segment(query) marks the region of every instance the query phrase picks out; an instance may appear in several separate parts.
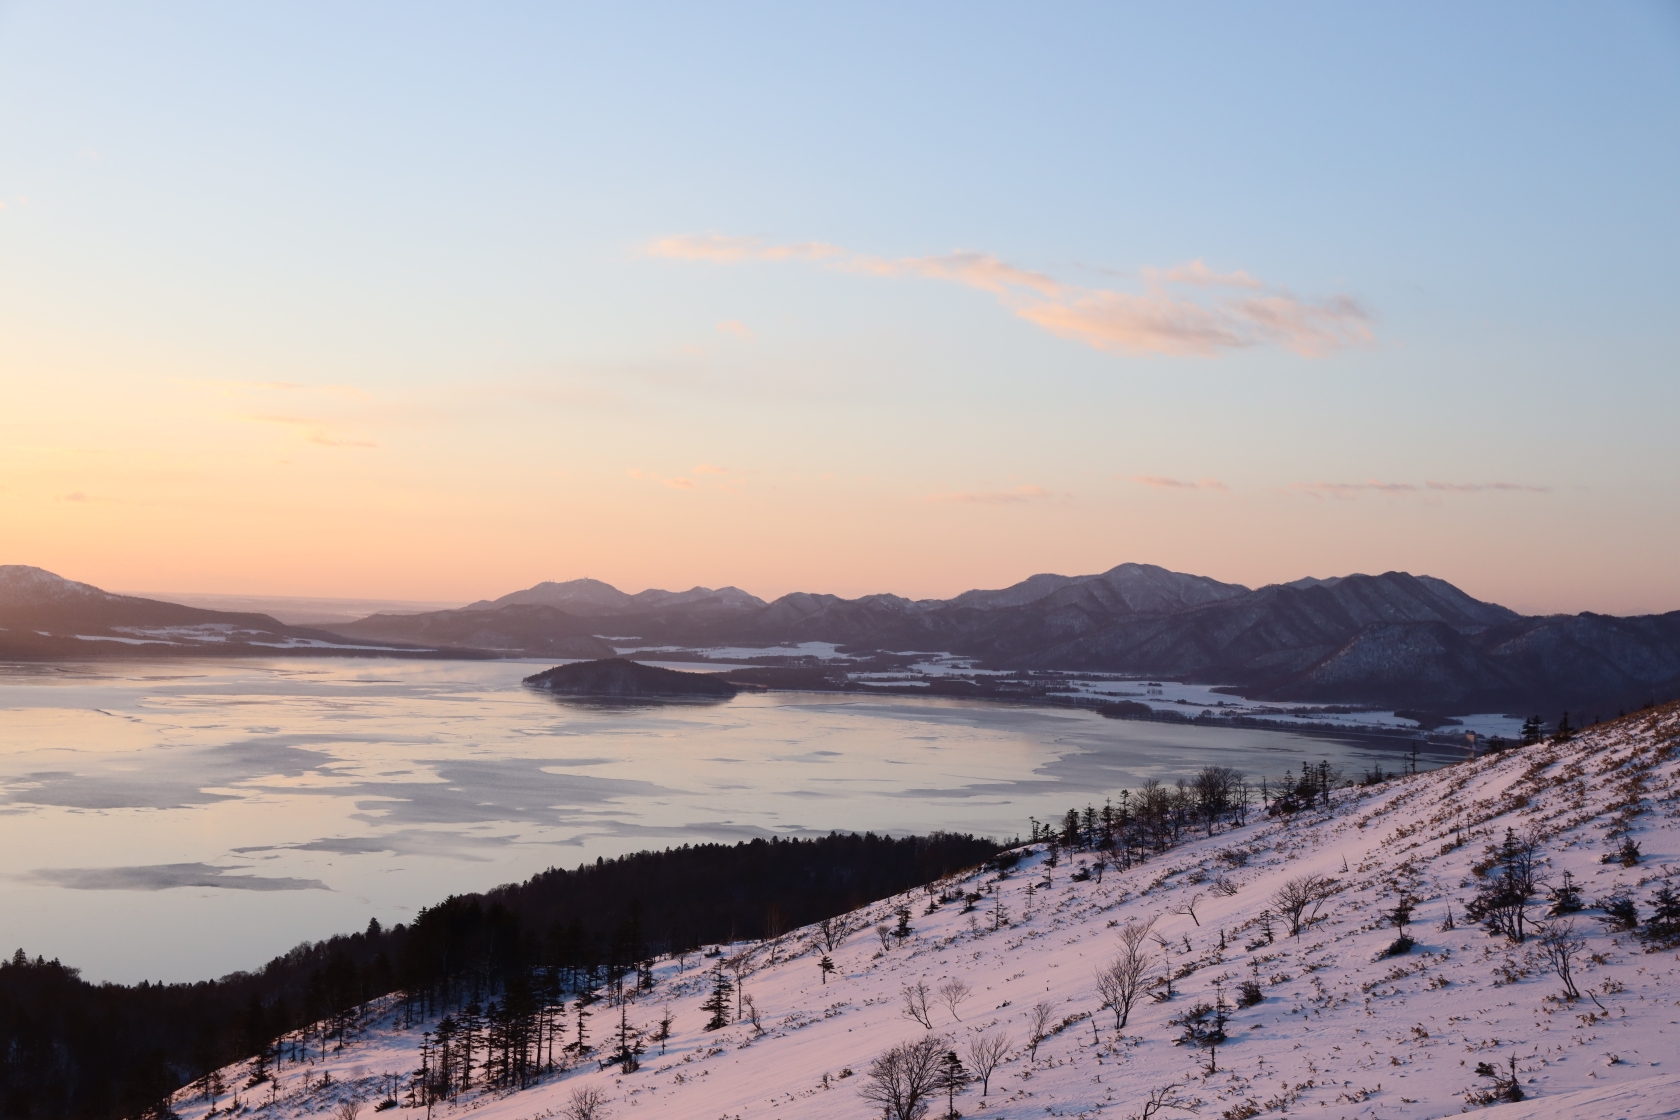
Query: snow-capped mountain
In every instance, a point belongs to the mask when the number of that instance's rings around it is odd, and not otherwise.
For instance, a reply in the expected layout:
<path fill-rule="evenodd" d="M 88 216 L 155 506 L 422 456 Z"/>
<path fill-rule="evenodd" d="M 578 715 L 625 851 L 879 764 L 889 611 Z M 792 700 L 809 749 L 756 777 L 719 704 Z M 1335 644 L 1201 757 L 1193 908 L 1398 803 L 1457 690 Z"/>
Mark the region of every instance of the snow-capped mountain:
<path fill-rule="evenodd" d="M 720 957 L 657 960 L 649 988 L 619 1008 L 608 998 L 589 1007 L 587 1055 L 568 1056 L 577 1010 L 568 1003 L 552 1046 L 559 1063 L 522 1091 L 474 1084 L 429 1111 L 506 1120 L 572 1115 L 591 1092 L 603 1102 L 593 1116 L 837 1120 L 882 1115 L 862 1093 L 881 1054 L 932 1036 L 971 1069 L 976 1039 L 1003 1042 L 997 1068 L 953 1098 L 962 1114 L 1003 1118 L 1146 1116 L 1151 1095 L 1207 1117 L 1439 1117 L 1498 1100 L 1502 1118 L 1669 1117 L 1680 1100 L 1680 931 L 1652 907 L 1680 862 L 1680 705 L 1633 714 L 1564 742 L 1542 743 L 1372 785 L 1337 789 L 1311 806 L 1200 835 L 1124 869 L 1097 865 L 1098 853 L 1033 845 L 1013 867 L 974 870 L 848 915 L 850 934 L 831 947 L 814 926 L 771 942 L 728 945 Z M 250 1062 L 221 1072 L 246 1112 L 273 1117 L 309 1117 L 354 1099 L 412 1113 L 414 1073 L 434 1058 L 438 1015 L 406 1025 L 399 999 L 370 1006 L 343 1044 L 309 1033 L 267 1080 L 253 1084 Z M 1520 922 L 1523 939 L 1491 933 L 1466 912 L 1476 897 L 1494 898 L 1516 859 L 1536 881 Z M 1097 977 L 1123 954 L 1123 934 L 1143 926 L 1143 992 L 1122 1026 Z M 728 1025 L 709 1031 L 706 1003 L 722 962 L 737 962 Z M 602 1065 L 617 1042 L 620 1020 L 643 1039 L 639 1070 Z M 211 1103 L 184 1090 L 173 1106 L 187 1120 L 207 1118 Z M 1292 920 L 1287 893 L 1308 894 Z M 927 1115 L 947 1115 L 943 1091 Z M 735 1019 L 735 999 L 757 1011 Z"/>

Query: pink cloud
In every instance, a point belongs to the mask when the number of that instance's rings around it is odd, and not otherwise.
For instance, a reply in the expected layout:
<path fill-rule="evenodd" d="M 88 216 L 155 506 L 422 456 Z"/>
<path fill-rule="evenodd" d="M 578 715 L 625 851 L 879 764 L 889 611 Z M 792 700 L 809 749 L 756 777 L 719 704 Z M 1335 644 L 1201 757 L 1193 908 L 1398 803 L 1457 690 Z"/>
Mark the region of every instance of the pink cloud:
<path fill-rule="evenodd" d="M 755 337 L 751 329 L 739 320 L 728 320 L 717 323 L 716 327 L 717 333 L 728 334 L 749 342 L 754 341 Z"/>
<path fill-rule="evenodd" d="M 1058 297 L 1064 292 L 1063 286 L 1047 275 L 1013 266 L 990 254 L 964 251 L 938 256 L 892 260 L 870 257 L 856 257 L 844 266 L 851 270 L 881 276 L 910 275 L 956 283 L 1004 296 L 1017 288 L 1032 291 L 1044 297 Z"/>
<path fill-rule="evenodd" d="M 1552 488 L 1548 486 L 1525 485 L 1506 482 L 1498 482 L 1481 484 L 1449 483 L 1430 481 L 1425 483 L 1425 487 L 1430 490 L 1456 493 L 1505 492 L 1551 493 Z"/>
<path fill-rule="evenodd" d="M 1179 489 L 1228 491 L 1228 487 L 1217 479 L 1205 478 L 1194 481 L 1180 480 L 1162 476 L 1141 475 L 1133 477 L 1133 481 L 1145 486 L 1158 489 Z"/>
<path fill-rule="evenodd" d="M 1401 495 L 1423 493 L 1460 493 L 1505 492 L 1550 493 L 1551 487 L 1500 482 L 1488 483 L 1452 483 L 1429 481 L 1421 486 L 1410 483 L 1369 480 L 1362 483 L 1342 483 L 1318 482 L 1293 484 L 1290 488 L 1319 499 L 1326 496 L 1343 500 L 1354 499 L 1366 494 Z"/>
<path fill-rule="evenodd" d="M 1227 273 L 1219 273 L 1208 267 L 1202 259 L 1198 258 L 1185 264 L 1165 270 L 1146 268 L 1141 270 L 1145 276 L 1155 282 L 1188 284 L 1200 287 L 1228 287 L 1252 289 L 1263 289 L 1267 286 L 1244 271 L 1239 270 Z"/>
<path fill-rule="evenodd" d="M 946 503 L 997 505 L 1010 505 L 1053 500 L 1057 495 L 1041 486 L 1024 485 L 1010 489 L 999 491 L 967 491 L 930 495 L 925 499 L 930 502 Z"/>
<path fill-rule="evenodd" d="M 1372 344 L 1372 316 L 1357 300 L 1344 295 L 1309 301 L 1239 270 L 1219 273 L 1200 259 L 1167 269 L 1143 268 L 1144 293 L 1067 285 L 1046 274 L 1017 266 L 985 252 L 967 251 L 924 257 L 891 259 L 855 253 L 827 243 L 812 242 L 777 245 L 753 238 L 709 234 L 675 236 L 652 241 L 643 249 L 649 256 L 727 263 L 750 261 L 803 261 L 838 270 L 883 277 L 916 277 L 958 284 L 995 295 L 1013 314 L 1051 333 L 1105 351 L 1206 357 L 1237 349 L 1274 345 L 1313 358 L 1347 347 Z"/>

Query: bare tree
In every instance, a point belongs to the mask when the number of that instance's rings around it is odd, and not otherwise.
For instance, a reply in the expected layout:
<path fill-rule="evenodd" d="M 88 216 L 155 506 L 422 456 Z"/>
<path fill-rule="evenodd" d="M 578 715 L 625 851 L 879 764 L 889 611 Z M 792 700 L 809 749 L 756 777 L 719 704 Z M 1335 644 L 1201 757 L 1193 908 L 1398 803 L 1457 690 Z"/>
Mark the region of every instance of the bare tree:
<path fill-rule="evenodd" d="M 788 928 L 787 920 L 780 906 L 773 902 L 767 907 L 765 925 L 766 936 L 765 940 L 769 951 L 768 965 L 774 967 L 787 938 Z"/>
<path fill-rule="evenodd" d="M 901 1043 L 873 1059 L 860 1095 L 866 1100 L 879 1107 L 888 1120 L 920 1120 L 927 1110 L 927 1101 L 938 1083 L 945 1051 L 942 1038 L 929 1034 L 919 1041 Z"/>
<path fill-rule="evenodd" d="M 901 1014 L 928 1029 L 932 1029 L 931 1015 L 929 1005 L 931 992 L 925 983 L 918 981 L 914 984 L 903 986 L 903 994 L 904 1005 L 901 1009 Z"/>
<path fill-rule="evenodd" d="M 356 1120 L 361 1108 L 361 1102 L 359 1098 L 352 1096 L 339 1102 L 333 1113 L 337 1120 Z"/>
<path fill-rule="evenodd" d="M 1556 921 L 1544 928 L 1538 940 L 1542 957 L 1563 983 L 1565 997 L 1570 1000 L 1579 999 L 1580 993 L 1572 978 L 1574 960 L 1585 947 L 1585 941 L 1577 935 L 1572 921 Z"/>
<path fill-rule="evenodd" d="M 1145 976 L 1151 964 L 1151 957 L 1144 946 L 1154 919 L 1143 922 L 1130 922 L 1120 931 L 1121 954 L 1097 972 L 1098 990 L 1104 1006 L 1113 1010 L 1116 1017 L 1116 1032 L 1123 1030 L 1127 1024 L 1130 1011 L 1146 988 Z"/>
<path fill-rule="evenodd" d="M 746 976 L 750 974 L 752 967 L 752 957 L 755 950 L 749 949 L 727 959 L 727 965 L 735 977 L 737 1002 L 736 1017 L 738 1021 L 742 1017 L 743 1001 L 745 993 L 744 982 Z"/>
<path fill-rule="evenodd" d="M 1114 1032 L 1121 1033 L 1132 1013 L 1132 1007 L 1147 986 L 1143 973 L 1149 971 L 1149 957 L 1139 937 L 1134 944 L 1122 946 L 1121 954 L 1097 970 L 1097 994 L 1102 997 L 1102 1005 L 1114 1012 Z"/>
<path fill-rule="evenodd" d="M 1243 775 L 1232 768 L 1210 766 L 1203 768 L 1190 783 L 1190 790 L 1198 813 L 1203 819 L 1207 836 L 1212 836 L 1219 818 L 1234 808 L 1239 789 L 1243 783 Z"/>
<path fill-rule="evenodd" d="M 1203 895 L 1198 892 L 1186 901 L 1182 901 L 1177 908 L 1170 908 L 1168 912 L 1180 916 L 1190 916 L 1199 929 L 1199 920 L 1195 913 L 1196 906 L 1201 902 Z"/>
<path fill-rule="evenodd" d="M 844 915 L 824 919 L 818 923 L 818 933 L 825 951 L 831 953 L 837 949 L 853 931 Z"/>
<path fill-rule="evenodd" d="M 1041 1001 L 1033 1006 L 1029 1012 L 1029 1039 L 1028 1044 L 1030 1060 L 1036 1062 L 1036 1051 L 1040 1043 L 1051 1034 L 1050 1025 L 1056 1015 L 1056 1004 L 1046 1001 Z"/>
<path fill-rule="evenodd" d="M 938 987 L 937 994 L 940 1000 L 951 1012 L 954 1018 L 960 1021 L 959 1006 L 972 995 L 972 990 L 969 985 L 957 978 L 952 978 L 947 980 Z"/>
<path fill-rule="evenodd" d="M 995 1034 L 981 1034 L 970 1038 L 967 1048 L 970 1064 L 978 1077 L 982 1080 L 984 1098 L 989 1090 L 989 1076 L 1001 1062 L 1011 1045 L 1011 1040 L 1007 1034 L 1000 1032 Z"/>
<path fill-rule="evenodd" d="M 607 1113 L 605 1096 L 598 1088 L 591 1086 L 572 1089 L 568 1104 L 562 1108 L 560 1115 L 567 1120 L 605 1120 Z"/>
<path fill-rule="evenodd" d="M 1336 879 L 1313 873 L 1287 881 L 1273 896 L 1272 903 L 1289 922 L 1291 936 L 1298 936 L 1302 928 L 1315 920 L 1323 904 L 1341 889 Z"/>
<path fill-rule="evenodd" d="M 751 995 L 743 997 L 744 1017 L 752 1026 L 756 1035 L 762 1036 L 766 1031 L 762 1024 L 762 1016 Z"/>
<path fill-rule="evenodd" d="M 885 924 L 876 925 L 876 931 L 879 937 L 882 947 L 884 951 L 890 951 L 892 947 L 892 928 Z"/>
<path fill-rule="evenodd" d="M 1176 1085 L 1169 1085 L 1151 1090 L 1145 1100 L 1142 1113 L 1130 1120 L 1150 1120 L 1165 1108 L 1191 1112 L 1202 1104 L 1200 1098 L 1187 1098 L 1182 1095 Z"/>

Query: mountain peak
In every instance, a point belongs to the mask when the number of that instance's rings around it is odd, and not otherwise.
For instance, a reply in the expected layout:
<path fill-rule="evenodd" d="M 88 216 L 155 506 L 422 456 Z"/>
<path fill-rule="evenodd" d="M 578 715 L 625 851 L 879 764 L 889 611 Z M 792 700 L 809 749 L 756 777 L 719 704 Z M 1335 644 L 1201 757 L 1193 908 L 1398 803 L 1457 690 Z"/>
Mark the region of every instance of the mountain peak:
<path fill-rule="evenodd" d="M 526 589 L 510 593 L 493 600 L 481 600 L 460 609 L 464 611 L 482 611 L 517 605 L 550 606 L 575 614 L 613 614 L 678 607 L 687 607 L 698 610 L 735 610 L 765 606 L 764 601 L 732 585 L 716 589 L 696 586 L 682 593 L 650 588 L 632 596 L 605 582 L 586 577 L 563 582 L 545 581 Z"/>
<path fill-rule="evenodd" d="M 110 600 L 118 597 L 91 585 L 67 579 L 38 567 L 27 565 L 0 565 L 0 601 L 37 604 L 73 600 Z"/>

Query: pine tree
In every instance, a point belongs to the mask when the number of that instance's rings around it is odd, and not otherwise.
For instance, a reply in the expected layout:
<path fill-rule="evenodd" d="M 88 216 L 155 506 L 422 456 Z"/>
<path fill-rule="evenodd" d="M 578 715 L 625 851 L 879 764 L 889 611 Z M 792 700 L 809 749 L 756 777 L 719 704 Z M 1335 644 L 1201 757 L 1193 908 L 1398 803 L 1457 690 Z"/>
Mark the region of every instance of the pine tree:
<path fill-rule="evenodd" d="M 824 954 L 819 961 L 818 965 L 824 986 L 829 975 L 837 969 L 830 956 Z"/>
<path fill-rule="evenodd" d="M 714 980 L 711 995 L 701 1006 L 701 1010 L 710 1012 L 711 1016 L 704 1029 L 710 1032 L 730 1025 L 731 1001 L 735 988 L 725 971 L 721 961 L 714 967 Z"/>
<path fill-rule="evenodd" d="M 958 1120 L 960 1114 L 955 1110 L 954 1101 L 955 1095 L 967 1087 L 974 1078 L 964 1066 L 955 1051 L 947 1051 L 943 1058 L 937 1071 L 935 1085 L 937 1090 L 946 1091 L 948 1098 L 948 1110 L 946 1120 Z"/>

